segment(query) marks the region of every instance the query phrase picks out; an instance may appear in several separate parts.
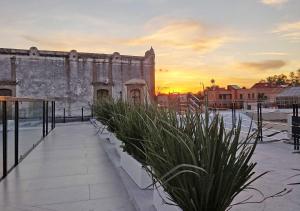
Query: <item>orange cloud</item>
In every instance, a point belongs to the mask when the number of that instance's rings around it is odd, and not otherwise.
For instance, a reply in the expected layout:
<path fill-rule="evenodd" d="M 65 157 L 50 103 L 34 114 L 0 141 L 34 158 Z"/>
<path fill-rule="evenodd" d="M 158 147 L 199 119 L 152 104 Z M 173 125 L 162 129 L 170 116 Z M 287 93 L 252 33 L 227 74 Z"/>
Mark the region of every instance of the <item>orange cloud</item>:
<path fill-rule="evenodd" d="M 118 43 L 116 39 L 109 40 L 102 37 L 97 36 L 93 35 L 87 35 L 78 33 L 74 34 L 70 33 L 55 33 L 44 36 L 39 36 L 23 34 L 21 37 L 32 45 L 36 46 L 40 49 L 53 50 L 61 50 L 68 51 L 74 49 L 79 51 L 94 52 L 108 52 L 112 53 L 112 52 L 116 51 L 116 47 Z"/>
<path fill-rule="evenodd" d="M 261 0 L 262 3 L 268 5 L 272 6 L 276 6 L 281 5 L 288 2 L 288 0 Z"/>
<path fill-rule="evenodd" d="M 289 54 L 285 52 L 254 52 L 256 53 L 252 53 L 249 55 L 262 56 L 285 56 Z"/>
<path fill-rule="evenodd" d="M 220 47 L 233 39 L 229 37 L 224 35 L 210 35 L 210 28 L 199 22 L 199 21 L 186 20 L 184 21 L 176 21 L 170 22 L 160 27 L 156 30 L 148 35 L 143 36 L 135 39 L 130 39 L 125 41 L 126 44 L 134 46 L 145 45 L 153 45 L 157 48 L 162 47 L 166 48 L 167 47 L 174 49 L 181 50 L 190 50 L 199 53 L 205 53 L 210 52 Z"/>

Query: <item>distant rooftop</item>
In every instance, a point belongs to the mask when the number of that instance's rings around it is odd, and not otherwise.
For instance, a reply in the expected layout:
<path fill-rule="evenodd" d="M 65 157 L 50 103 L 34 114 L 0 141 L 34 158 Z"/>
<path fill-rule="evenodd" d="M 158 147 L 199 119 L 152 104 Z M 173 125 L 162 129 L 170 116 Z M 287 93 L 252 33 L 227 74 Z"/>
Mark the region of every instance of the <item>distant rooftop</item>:
<path fill-rule="evenodd" d="M 272 83 L 264 82 L 258 82 L 260 83 L 255 83 L 251 88 L 251 89 L 256 88 L 283 88 L 287 86 L 288 85 L 280 85 Z"/>
<path fill-rule="evenodd" d="M 277 97 L 300 97 L 300 87 L 293 87 L 289 88 L 285 90 L 279 94 L 278 95 Z"/>
<path fill-rule="evenodd" d="M 228 84 L 227 89 L 236 89 L 234 90 L 242 89 L 237 85 L 229 85 Z"/>

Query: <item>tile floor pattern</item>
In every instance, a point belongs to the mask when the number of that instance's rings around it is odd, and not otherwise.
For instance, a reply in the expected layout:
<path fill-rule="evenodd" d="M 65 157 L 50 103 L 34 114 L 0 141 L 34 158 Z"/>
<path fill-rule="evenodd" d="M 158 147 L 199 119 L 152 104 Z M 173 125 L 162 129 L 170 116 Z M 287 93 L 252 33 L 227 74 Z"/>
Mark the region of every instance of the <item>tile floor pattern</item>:
<path fill-rule="evenodd" d="M 98 136 L 95 135 L 96 131 L 90 123 L 70 123 L 63 125 L 57 125 L 57 128 L 35 149 L 31 153 L 18 167 L 14 169 L 4 181 L 0 182 L 0 211 L 104 211 L 135 211 L 116 169 L 112 165 L 105 152 Z M 286 196 L 268 199 L 262 203 L 236 206 L 230 210 L 235 211 L 296 211 L 300 210 L 300 186 L 289 186 L 288 183 L 300 181 L 300 177 L 289 179 L 289 177 L 297 173 L 292 168 L 300 169 L 300 154 L 292 153 L 293 149 L 292 145 L 288 145 L 281 142 L 262 144 L 258 145 L 254 155 L 253 160 L 259 162 L 255 170 L 258 174 L 267 170 L 271 172 L 252 185 L 259 189 L 267 196 L 275 193 L 285 188 L 293 188 L 292 192 Z M 244 192 L 235 199 L 236 203 L 252 195 L 254 196 L 250 201 L 258 201 L 262 199 L 258 193 Z"/>
<path fill-rule="evenodd" d="M 259 190 L 267 197 L 279 192 L 286 188 L 292 191 L 290 193 L 281 197 L 271 198 L 260 203 L 250 203 L 233 207 L 230 211 L 300 211 L 300 185 L 289 185 L 287 184 L 300 182 L 300 176 L 289 178 L 300 173 L 292 169 L 300 169 L 300 153 L 293 153 L 293 145 L 282 143 L 284 142 L 273 142 L 275 143 L 258 144 L 252 160 L 258 163 L 255 169 L 256 175 L 268 171 L 270 172 L 252 184 L 253 187 Z M 252 198 L 247 202 L 257 202 L 262 200 L 263 198 L 258 192 L 249 190 L 240 194 L 235 198 L 234 203 L 242 201 L 252 196 Z"/>
<path fill-rule="evenodd" d="M 0 183 L 0 211 L 7 211 L 64 211 L 135 211 L 123 184 L 103 149 L 93 126 L 88 123 L 71 123 L 63 125 L 57 125 L 56 129 L 36 148 L 25 158 L 23 162 L 10 173 L 7 178 Z"/>

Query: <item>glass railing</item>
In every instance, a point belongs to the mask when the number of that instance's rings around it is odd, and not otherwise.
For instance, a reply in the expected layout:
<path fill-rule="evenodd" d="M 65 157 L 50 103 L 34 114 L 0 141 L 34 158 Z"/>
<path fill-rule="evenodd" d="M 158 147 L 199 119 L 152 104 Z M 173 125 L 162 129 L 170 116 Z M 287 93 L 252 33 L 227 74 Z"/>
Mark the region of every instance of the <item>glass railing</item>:
<path fill-rule="evenodd" d="M 82 121 L 88 121 L 93 117 L 94 113 L 93 108 L 95 107 L 92 105 L 88 105 L 90 106 L 79 106 L 70 108 L 62 106 L 58 107 L 59 108 L 54 108 L 55 110 L 55 119 L 57 123 L 75 122 Z"/>
<path fill-rule="evenodd" d="M 30 151 L 55 127 L 55 123 L 54 119 L 55 115 L 55 102 L 53 101 L 42 99 L 17 98 L 11 97 L 0 97 L 0 162 L 0 180 L 4 178 L 21 160 L 25 158 Z"/>

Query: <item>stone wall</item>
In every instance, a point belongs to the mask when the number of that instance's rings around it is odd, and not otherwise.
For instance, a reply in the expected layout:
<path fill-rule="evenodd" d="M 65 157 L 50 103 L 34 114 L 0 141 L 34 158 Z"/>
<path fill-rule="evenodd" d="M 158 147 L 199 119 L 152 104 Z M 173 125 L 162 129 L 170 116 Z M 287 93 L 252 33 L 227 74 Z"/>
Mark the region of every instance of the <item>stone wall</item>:
<path fill-rule="evenodd" d="M 74 50 L 69 52 L 53 51 L 41 51 L 32 46 L 29 50 L 11 49 L 6 49 L 0 48 L 0 89 L 8 88 L 12 90 L 14 95 L 20 97 L 51 98 L 55 98 L 57 102 L 56 106 L 57 113 L 61 113 L 64 107 L 68 115 L 75 115 L 81 113 L 81 106 L 88 110 L 90 105 L 94 103 L 97 97 L 97 90 L 102 89 L 109 90 L 110 95 L 115 99 L 123 98 L 125 89 L 124 84 L 131 79 L 141 79 L 145 80 L 150 99 L 153 100 L 155 92 L 155 55 L 152 48 L 145 53 L 145 56 L 131 56 L 121 55 L 117 52 L 110 54 L 81 53 Z"/>

